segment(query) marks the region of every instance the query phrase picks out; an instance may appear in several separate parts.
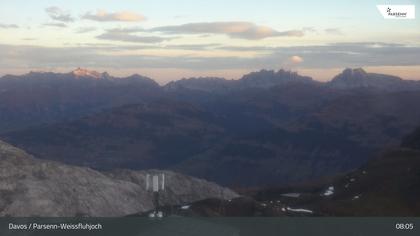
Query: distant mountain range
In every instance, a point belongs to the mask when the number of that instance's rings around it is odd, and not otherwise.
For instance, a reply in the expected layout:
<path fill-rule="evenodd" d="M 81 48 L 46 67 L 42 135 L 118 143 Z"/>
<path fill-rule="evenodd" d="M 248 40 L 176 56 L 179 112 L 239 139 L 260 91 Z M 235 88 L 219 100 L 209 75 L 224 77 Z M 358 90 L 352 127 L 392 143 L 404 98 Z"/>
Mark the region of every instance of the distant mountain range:
<path fill-rule="evenodd" d="M 314 80 L 310 77 L 306 76 L 302 76 L 294 72 L 282 70 L 277 71 L 269 70 L 263 70 L 245 75 L 240 80 L 228 80 L 221 78 L 214 78 L 210 77 L 183 79 L 171 82 L 163 87 L 167 90 L 182 90 L 186 89 L 210 92 L 227 92 L 233 90 L 256 88 L 269 88 L 294 83 L 318 84 L 324 86 L 336 89 L 372 89 L 390 91 L 420 90 L 420 81 L 404 80 L 398 77 L 384 74 L 368 73 L 361 68 L 354 69 L 346 69 L 341 73 L 333 78 L 331 81 L 322 83 Z"/>
<path fill-rule="evenodd" d="M 420 81 L 403 80 L 395 76 L 367 73 L 362 69 L 346 69 L 329 82 L 324 83 L 318 82 L 307 76 L 301 76 L 294 72 L 282 70 L 277 71 L 263 70 L 245 75 L 240 80 L 228 80 L 221 78 L 193 78 L 177 80 L 160 87 L 153 79 L 136 74 L 123 78 L 114 77 L 105 72 L 101 73 L 80 68 L 73 71 L 68 73 L 34 72 L 19 76 L 7 75 L 0 78 L 0 132 L 25 129 L 27 127 L 72 120 L 106 109 L 128 104 L 153 101 L 163 98 L 174 97 L 178 99 L 191 101 L 195 103 L 214 99 L 214 94 L 227 97 L 231 100 L 234 93 L 256 93 L 262 89 L 273 89 L 283 87 L 321 87 L 337 91 L 356 90 L 368 90 L 374 92 L 383 92 L 416 91 L 420 90 Z"/>
<path fill-rule="evenodd" d="M 293 72 L 264 70 L 246 75 L 239 80 L 226 80 L 222 78 L 194 78 L 178 80 L 161 87 L 151 79 L 137 75 L 124 78 L 116 78 L 104 73 L 99 73 L 79 68 L 72 72 L 63 74 L 51 73 L 31 73 L 21 76 L 5 76 L 0 79 L 0 137 L 40 158 L 52 160 L 100 169 L 125 168 L 137 169 L 164 168 L 234 186 L 277 186 L 324 176 L 331 176 L 359 167 L 377 152 L 385 148 L 399 146 L 400 139 L 420 125 L 420 89 L 419 82 L 403 80 L 393 76 L 367 73 L 361 69 L 346 69 L 329 82 L 321 83 Z"/>
<path fill-rule="evenodd" d="M 126 78 L 115 78 L 110 76 L 106 73 L 101 73 L 79 69 L 69 73 L 31 72 L 21 76 L 6 75 L 0 79 L 0 132 L 8 130 L 22 129 L 27 127 L 44 123 L 52 123 L 77 118 L 91 113 L 106 108 L 153 99 L 160 90 L 159 84 L 149 78 L 137 75 L 133 75 Z"/>
<path fill-rule="evenodd" d="M 194 90 L 209 92 L 219 92 L 217 93 L 229 92 L 233 90 L 238 90 L 260 88 L 268 88 L 283 85 L 290 83 L 317 83 L 312 78 L 305 76 L 301 76 L 294 72 L 282 70 L 277 71 L 269 70 L 262 70 L 258 72 L 253 72 L 243 76 L 240 80 L 227 80 L 223 78 L 206 77 L 183 79 L 170 82 L 164 86 L 164 90 L 171 91 Z"/>

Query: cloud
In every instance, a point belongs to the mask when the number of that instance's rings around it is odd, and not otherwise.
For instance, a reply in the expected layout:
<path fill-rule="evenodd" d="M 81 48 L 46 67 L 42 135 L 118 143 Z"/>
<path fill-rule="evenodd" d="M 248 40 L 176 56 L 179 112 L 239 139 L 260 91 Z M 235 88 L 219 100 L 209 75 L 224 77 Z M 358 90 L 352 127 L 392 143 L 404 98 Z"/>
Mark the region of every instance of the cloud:
<path fill-rule="evenodd" d="M 146 31 L 142 28 L 138 27 L 127 27 L 123 28 L 119 27 L 121 28 L 114 28 L 106 30 L 109 32 L 120 33 L 129 33 L 142 32 Z"/>
<path fill-rule="evenodd" d="M 141 52 L 125 54 L 124 50 L 147 47 L 150 45 L 101 46 L 47 47 L 0 44 L 0 50 L 3 55 L 0 59 L 0 69 L 21 68 L 28 70 L 32 68 L 72 68 L 77 66 L 127 69 L 132 68 L 172 68 L 196 70 L 240 69 L 255 70 L 263 68 L 279 68 L 279 61 L 286 61 L 295 55 L 304 59 L 304 63 L 298 65 L 304 69 L 316 68 L 320 69 L 354 67 L 383 66 L 420 66 L 420 47 L 376 42 L 361 43 L 343 43 L 309 46 L 279 47 L 273 49 L 273 51 L 256 57 L 221 56 L 203 57 L 196 55 L 176 55 L 166 56 L 143 54 Z M 117 53 L 111 53 L 118 50 L 122 50 Z"/>
<path fill-rule="evenodd" d="M 302 30 L 304 32 L 317 33 L 317 30 L 313 27 L 303 27 Z"/>
<path fill-rule="evenodd" d="M 19 28 L 19 26 L 15 24 L 1 24 L 0 22 L 0 28 L 7 29 L 15 28 Z"/>
<path fill-rule="evenodd" d="M 289 62 L 291 62 L 293 64 L 299 64 L 303 62 L 305 60 L 301 57 L 299 56 L 294 55 L 296 56 L 293 56 L 289 58 Z"/>
<path fill-rule="evenodd" d="M 71 15 L 71 14 L 55 6 L 52 6 L 45 9 L 45 10 L 50 17 L 51 18 L 54 20 L 68 23 L 69 22 L 73 22 L 74 20 L 74 19 Z"/>
<path fill-rule="evenodd" d="M 326 32 L 324 33 L 335 35 L 343 35 L 343 32 L 338 28 L 328 28 L 324 30 Z"/>
<path fill-rule="evenodd" d="M 77 33 L 81 34 L 82 33 L 86 33 L 91 32 L 96 30 L 96 28 L 94 27 L 81 27 L 77 29 L 76 32 Z"/>
<path fill-rule="evenodd" d="M 103 22 L 114 21 L 133 22 L 144 21 L 146 18 L 142 15 L 132 12 L 128 11 L 114 12 L 115 13 L 107 12 L 102 10 L 98 10 L 95 15 L 89 12 L 83 15 L 82 18 L 84 19 Z"/>
<path fill-rule="evenodd" d="M 304 32 L 299 30 L 282 31 L 278 31 L 270 27 L 257 25 L 253 23 L 249 22 L 204 22 L 200 23 L 191 23 L 179 25 L 167 26 L 156 27 L 148 30 L 154 32 L 160 32 L 170 34 L 223 34 L 228 36 L 232 38 L 239 38 L 251 40 L 257 40 L 272 37 L 300 37 L 304 35 Z"/>
<path fill-rule="evenodd" d="M 42 25 L 46 26 L 55 27 L 66 28 L 67 26 L 66 24 L 62 23 L 46 23 Z"/>
<path fill-rule="evenodd" d="M 199 51 L 208 50 L 216 48 L 219 48 L 220 44 L 212 43 L 208 43 L 210 44 L 187 44 L 171 45 L 167 45 L 163 48 L 168 49 L 175 49 L 184 50 Z"/>
<path fill-rule="evenodd" d="M 331 68 L 354 67 L 377 66 L 403 66 L 420 65 L 420 57 L 417 56 L 420 54 L 420 47 L 407 45 L 376 42 L 357 42 L 353 43 L 336 43 L 324 45 L 305 46 L 285 47 L 279 47 L 273 50 L 272 54 L 263 59 L 269 62 L 279 58 L 289 57 L 295 55 L 299 55 L 305 59 L 305 68 Z"/>
<path fill-rule="evenodd" d="M 277 48 L 276 47 L 260 46 L 223 46 L 216 48 L 219 49 L 229 51 L 237 51 L 241 52 L 246 51 L 254 51 L 263 52 L 272 51 Z"/>
<path fill-rule="evenodd" d="M 96 37 L 98 39 L 104 40 L 119 41 L 123 42 L 144 43 L 157 43 L 172 39 L 173 38 L 169 38 L 154 36 L 140 36 L 128 33 L 115 31 L 110 30 Z"/>

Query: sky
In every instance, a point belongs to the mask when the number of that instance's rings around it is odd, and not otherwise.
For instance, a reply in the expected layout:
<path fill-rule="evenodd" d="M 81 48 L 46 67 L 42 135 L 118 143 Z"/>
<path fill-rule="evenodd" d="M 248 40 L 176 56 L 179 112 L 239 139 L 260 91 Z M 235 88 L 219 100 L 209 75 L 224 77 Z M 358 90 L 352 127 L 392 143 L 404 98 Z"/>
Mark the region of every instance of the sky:
<path fill-rule="evenodd" d="M 341 1 L 323 0 L 314 1 L 306 0 L 281 1 L 275 0 L 97 0 L 0 0 L 0 74 L 22 74 L 32 71 L 68 72 L 78 67 L 107 72 L 113 75 L 122 76 L 137 73 L 151 77 L 162 83 L 186 77 L 207 76 L 216 76 L 235 79 L 248 72 L 263 69 L 288 69 L 321 80 L 329 80 L 346 67 L 362 67 L 371 72 L 392 74 L 407 79 L 420 79 L 420 17 L 412 20 L 391 20 L 383 18 L 375 6 L 383 4 L 406 4 L 420 6 L 420 0 L 369 0 L 345 0 Z"/>

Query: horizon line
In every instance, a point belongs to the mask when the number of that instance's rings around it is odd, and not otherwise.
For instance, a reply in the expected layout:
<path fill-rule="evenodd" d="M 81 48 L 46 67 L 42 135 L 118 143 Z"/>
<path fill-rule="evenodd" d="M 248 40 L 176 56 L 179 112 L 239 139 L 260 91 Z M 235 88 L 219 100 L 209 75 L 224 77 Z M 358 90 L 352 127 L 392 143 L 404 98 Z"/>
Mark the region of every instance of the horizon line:
<path fill-rule="evenodd" d="M 275 69 L 268 69 L 264 68 L 250 71 L 246 73 L 244 73 L 240 76 L 236 78 L 230 78 L 218 76 L 197 76 L 181 77 L 177 79 L 168 80 L 164 83 L 160 83 L 160 81 L 154 77 L 145 75 L 140 72 L 136 72 L 123 76 L 115 76 L 111 73 L 104 71 L 99 72 L 93 69 L 89 69 L 86 67 L 78 67 L 74 69 L 66 72 L 62 71 L 46 70 L 30 70 L 26 73 L 7 73 L 2 75 L 0 74 L 0 79 L 2 79 L 6 76 L 22 76 L 27 75 L 31 73 L 42 73 L 65 74 L 69 74 L 79 69 L 88 71 L 98 73 L 102 75 L 107 74 L 112 77 L 118 79 L 124 79 L 129 77 L 135 75 L 146 77 L 154 81 L 160 85 L 165 85 L 171 82 L 186 79 L 194 79 L 215 78 L 227 80 L 229 81 L 242 79 L 244 76 L 253 73 L 257 73 L 263 71 L 272 71 L 275 73 L 281 71 L 283 71 L 291 73 L 295 73 L 301 76 L 305 76 L 310 78 L 314 81 L 323 83 L 328 82 L 334 79 L 337 75 L 341 74 L 344 70 L 348 69 L 355 70 L 360 69 L 364 71 L 369 74 L 379 74 L 398 77 L 400 79 L 406 81 L 416 81 L 420 80 L 420 79 L 408 79 L 401 76 L 384 73 L 369 72 L 362 67 L 346 67 L 342 68 L 340 72 L 336 74 L 332 77 L 327 80 L 320 80 L 313 77 L 313 76 L 302 74 L 298 70 L 294 70 L 285 68 Z"/>

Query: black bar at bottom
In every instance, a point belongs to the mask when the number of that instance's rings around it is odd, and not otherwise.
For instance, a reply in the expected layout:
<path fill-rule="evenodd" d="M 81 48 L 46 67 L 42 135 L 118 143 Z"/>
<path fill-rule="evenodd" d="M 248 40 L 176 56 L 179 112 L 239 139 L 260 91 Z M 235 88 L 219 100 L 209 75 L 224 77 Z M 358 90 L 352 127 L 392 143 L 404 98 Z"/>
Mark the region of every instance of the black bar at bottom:
<path fill-rule="evenodd" d="M 122 218 L 0 218 L 0 236 L 31 235 L 39 236 L 58 235 L 74 235 L 129 236 L 133 235 L 146 236 L 238 236 L 311 236 L 379 236 L 420 235 L 420 218 L 390 217 L 342 217 L 336 218 L 324 217 L 320 218 L 314 217 L 284 217 L 280 218 L 274 217 L 241 217 L 227 218 L 223 217 L 217 218 L 195 218 L 171 216 L 164 218 L 128 217 Z"/>

